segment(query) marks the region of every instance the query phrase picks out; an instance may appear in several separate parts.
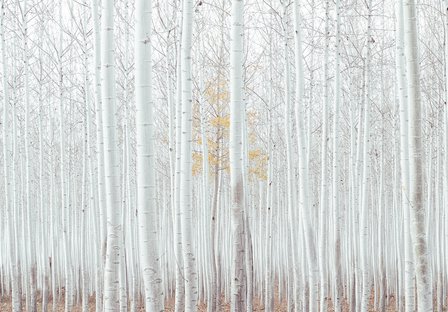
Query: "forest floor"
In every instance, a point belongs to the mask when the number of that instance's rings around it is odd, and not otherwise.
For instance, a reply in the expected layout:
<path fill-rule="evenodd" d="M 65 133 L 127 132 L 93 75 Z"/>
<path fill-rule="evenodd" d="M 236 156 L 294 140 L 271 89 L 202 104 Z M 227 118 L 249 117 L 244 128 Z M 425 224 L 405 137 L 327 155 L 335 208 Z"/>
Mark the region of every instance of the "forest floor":
<path fill-rule="evenodd" d="M 0 301 L 0 311 L 3 312 L 12 311 L 11 299 L 3 297 Z M 279 301 L 277 297 L 274 304 L 274 312 L 287 312 L 287 305 L 286 300 Z M 264 304 L 258 299 L 254 297 L 254 307 L 253 311 L 264 311 Z M 165 311 L 170 312 L 174 312 L 174 298 L 170 298 L 172 299 L 167 300 L 165 307 Z M 392 297 L 388 305 L 386 312 L 395 312 L 395 301 L 393 297 Z M 226 312 L 230 311 L 230 306 L 227 302 L 222 304 L 220 304 L 218 312 Z M 95 312 L 95 303 L 93 295 L 89 301 L 89 312 Z M 58 303 L 57 312 L 61 312 L 64 311 L 64 302 L 62 301 Z M 202 312 L 206 311 L 206 307 L 205 303 L 201 303 L 198 310 Z M 74 307 L 73 312 L 80 312 L 82 311 L 80 303 Z M 349 312 L 349 307 L 347 302 L 343 302 L 344 307 L 343 312 Z M 330 299 L 329 304 L 328 312 L 333 312 L 332 304 Z M 41 300 L 38 300 L 38 312 L 42 311 L 41 306 Z M 50 301 L 48 305 L 48 311 L 52 311 L 52 301 Z M 384 312 L 386 311 L 381 311 L 371 308 L 368 312 Z M 144 309 L 142 305 L 140 305 L 138 311 L 140 312 L 144 312 Z M 373 300 L 372 298 L 371 306 L 373 307 Z M 22 304 L 25 308 L 25 300 Z M 27 312 L 24 307 L 22 311 Z"/>

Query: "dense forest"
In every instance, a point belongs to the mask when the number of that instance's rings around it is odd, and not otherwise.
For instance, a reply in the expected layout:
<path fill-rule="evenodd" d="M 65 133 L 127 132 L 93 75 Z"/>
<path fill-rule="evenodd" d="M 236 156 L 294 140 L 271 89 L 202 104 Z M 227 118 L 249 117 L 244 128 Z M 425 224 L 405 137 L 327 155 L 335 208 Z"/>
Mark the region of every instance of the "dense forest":
<path fill-rule="evenodd" d="M 419 312 L 448 311 L 448 0 L 0 0 L 1 85 L 0 90 L 0 311 L 121 311 L 210 311 L 312 311 L 392 311 Z"/>

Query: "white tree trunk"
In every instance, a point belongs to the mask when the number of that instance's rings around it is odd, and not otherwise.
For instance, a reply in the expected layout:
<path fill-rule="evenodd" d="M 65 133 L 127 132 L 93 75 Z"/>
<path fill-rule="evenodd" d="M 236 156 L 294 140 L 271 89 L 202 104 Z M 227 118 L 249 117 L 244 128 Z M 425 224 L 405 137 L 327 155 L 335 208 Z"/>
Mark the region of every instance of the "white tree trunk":
<path fill-rule="evenodd" d="M 185 302 L 185 286 L 183 270 L 182 231 L 182 221 L 181 219 L 182 213 L 180 193 L 181 169 L 181 151 L 182 117 L 182 88 L 181 63 L 182 31 L 182 27 L 183 16 L 180 9 L 178 12 L 179 37 L 176 43 L 177 47 L 177 52 L 176 57 L 177 61 L 176 68 L 176 105 L 175 114 L 176 124 L 175 128 L 176 144 L 175 152 L 176 156 L 175 162 L 174 205 L 174 241 L 175 247 L 174 251 L 176 264 L 176 269 L 175 312 L 179 312 L 183 311 Z"/>
<path fill-rule="evenodd" d="M 448 108 L 445 104 L 444 126 L 444 149 L 445 153 L 444 162 L 444 172 L 443 176 L 444 183 L 443 194 L 445 194 L 443 203 L 448 203 L 448 175 L 445 173 L 448 172 Z M 448 218 L 445 217 L 444 231 L 441 235 L 442 236 L 440 241 L 445 243 L 441 243 L 441 249 L 444 251 L 440 253 L 441 260 L 441 264 L 440 266 L 445 268 L 444 272 L 446 273 L 446 269 L 448 266 L 448 226 Z M 448 36 L 445 36 L 445 98 L 445 102 L 448 103 Z M 445 34 L 448 34 L 448 0 L 445 0 L 445 13 L 446 11 L 445 20 Z M 446 285 L 442 288 L 446 291 L 447 287 Z"/>
<path fill-rule="evenodd" d="M 37 311 L 36 300 L 36 269 L 37 265 L 36 260 L 36 235 L 34 235 L 34 221 L 36 217 L 34 204 L 31 202 L 32 198 L 31 190 L 32 178 L 30 171 L 31 170 L 32 162 L 30 152 L 31 139 L 30 136 L 30 101 L 29 64 L 28 29 L 28 9 L 27 1 L 25 0 L 22 10 L 23 26 L 23 51 L 25 99 L 25 133 L 24 137 L 25 163 L 25 189 L 26 215 L 22 216 L 26 219 L 26 239 L 25 243 L 27 256 L 27 278 L 29 282 L 29 288 L 26 288 L 29 293 L 27 293 L 27 300 L 26 302 L 27 310 L 31 312 Z"/>
<path fill-rule="evenodd" d="M 341 14 L 340 9 L 340 1 L 336 0 L 336 27 L 335 50 L 335 90 L 333 126 L 333 157 L 332 196 L 332 206 L 334 222 L 334 253 L 332 265 L 334 281 L 334 291 L 333 300 L 335 312 L 340 312 L 342 308 L 343 285 L 342 276 L 342 260 L 343 262 L 341 251 L 341 228 L 343 224 L 342 220 L 343 210 L 343 205 L 340 205 L 339 200 L 340 196 L 339 195 L 340 190 L 338 187 L 342 178 L 339 174 L 339 120 L 341 96 L 341 85 L 340 78 L 341 74 L 340 69 L 340 55 L 341 51 L 340 47 L 341 35 L 340 26 L 341 28 L 340 18 Z"/>
<path fill-rule="evenodd" d="M 194 223 L 193 218 L 192 191 L 192 151 L 191 147 L 192 143 L 192 92 L 191 61 L 192 39 L 193 5 L 193 0 L 185 0 L 183 8 L 182 29 L 181 62 L 181 84 L 182 94 L 181 101 L 182 105 L 180 163 L 180 200 L 182 215 L 181 215 L 183 260 L 185 284 L 185 312 L 197 311 L 198 289 L 198 280 L 196 264 L 196 252 L 192 237 Z"/>
<path fill-rule="evenodd" d="M 265 302 L 264 307 L 267 312 L 272 312 L 274 308 L 274 296 L 273 259 L 272 249 L 273 241 L 272 233 L 273 215 L 272 211 L 273 201 L 273 167 L 274 163 L 273 144 L 272 114 L 271 112 L 273 99 L 271 90 L 270 89 L 268 120 L 269 128 L 268 132 L 267 153 L 268 159 L 267 170 L 266 193 L 266 197 L 265 214 L 265 240 L 264 244 L 265 254 L 265 278 L 264 282 L 265 298 Z"/>
<path fill-rule="evenodd" d="M 403 13 L 404 17 L 404 24 L 405 36 L 404 40 L 407 75 L 409 117 L 409 202 L 411 210 L 411 235 L 415 259 L 415 269 L 417 286 L 418 308 L 418 312 L 433 311 L 433 306 L 431 272 L 430 264 L 428 260 L 428 251 L 427 240 L 425 230 L 425 208 L 423 204 L 423 171 L 422 164 L 423 152 L 422 148 L 421 111 L 421 100 L 419 66 L 416 13 L 415 0 L 405 0 Z"/>
<path fill-rule="evenodd" d="M 122 228 L 121 219 L 120 182 L 119 161 L 120 157 L 118 151 L 116 113 L 115 69 L 114 36 L 114 1 L 105 1 L 103 5 L 102 20 L 102 44 L 101 48 L 102 82 L 102 105 L 104 106 L 102 111 L 105 159 L 106 195 L 107 219 L 107 231 L 106 254 L 104 276 L 104 311 L 119 311 L 119 279 L 120 255 L 123 251 L 121 246 Z"/>
<path fill-rule="evenodd" d="M 318 297 L 318 275 L 317 254 L 316 245 L 314 239 L 315 235 L 314 227 L 312 221 L 312 214 L 311 207 L 309 203 L 308 158 L 306 142 L 305 127 L 303 117 L 304 77 L 304 72 L 301 35 L 300 9 L 299 0 L 295 0 L 294 3 L 295 56 L 296 72 L 296 98 L 295 113 L 297 133 L 297 137 L 299 154 L 299 207 L 300 213 L 304 216 L 303 225 L 303 229 L 309 278 L 308 279 L 309 290 L 308 307 L 309 311 L 317 311 Z"/>
<path fill-rule="evenodd" d="M 329 212 L 328 205 L 328 173 L 327 169 L 328 161 L 328 126 L 329 92 L 330 86 L 329 81 L 329 62 L 330 28 L 330 2 L 327 0 L 326 3 L 325 43 L 324 62 L 324 73 L 323 82 L 324 90 L 323 99 L 324 101 L 322 111 L 322 123 L 321 146 L 321 173 L 320 200 L 319 223 L 319 262 L 320 284 L 320 311 L 323 312 L 327 310 L 327 303 L 326 301 L 328 285 L 327 280 L 327 266 L 328 260 L 327 246 L 329 242 L 327 235 L 328 231 L 327 230 L 327 216 Z"/>
<path fill-rule="evenodd" d="M 368 10 L 367 33 L 366 37 L 367 43 L 367 50 L 365 59 L 364 70 L 363 102 L 364 112 L 363 154 L 362 161 L 362 176 L 361 181 L 360 205 L 361 209 L 360 218 L 360 244 L 359 248 L 360 256 L 360 269 L 362 276 L 362 286 L 357 289 L 361 289 L 360 307 L 361 311 L 368 311 L 369 301 L 371 290 L 371 263 L 368 254 L 371 247 L 369 221 L 368 219 L 370 206 L 369 203 L 369 190 L 371 186 L 370 159 L 370 148 L 371 144 L 370 131 L 370 116 L 371 112 L 370 97 L 370 75 L 371 43 L 372 11 L 372 1 L 370 0 L 368 4 Z"/>
<path fill-rule="evenodd" d="M 136 69 L 135 82 L 136 105 L 137 113 L 136 135 L 137 147 L 137 185 L 139 237 L 140 266 L 143 276 L 145 295 L 145 306 L 148 311 L 163 311 L 163 294 L 161 284 L 161 279 L 157 241 L 157 212 L 155 198 L 154 142 L 153 128 L 154 124 L 152 93 L 152 72 L 151 41 L 152 25 L 151 21 L 152 7 L 152 1 L 138 0 L 136 4 L 135 65 Z"/>
<path fill-rule="evenodd" d="M 102 110 L 101 77 L 101 48 L 100 25 L 98 8 L 98 4 L 97 0 L 92 0 L 92 5 L 93 32 L 94 42 L 93 46 L 94 52 L 94 75 L 95 107 L 96 133 L 96 141 L 97 155 L 96 159 L 97 163 L 96 171 L 97 183 L 98 205 L 99 211 L 97 213 L 99 221 L 99 247 L 96 258 L 97 268 L 95 275 L 95 284 L 96 312 L 103 311 L 103 303 L 102 288 L 104 259 L 106 244 L 106 197 L 104 165 L 104 142 L 103 133 Z"/>
<path fill-rule="evenodd" d="M 3 0 L 1 4 L 0 19 L 0 40 L 2 67 L 3 105 L 3 155 L 4 177 L 4 196 L 7 219 L 8 232 L 10 240 L 9 254 L 11 263 L 10 268 L 12 275 L 11 285 L 12 299 L 12 311 L 17 312 L 21 311 L 21 300 L 19 291 L 18 268 L 18 261 L 17 252 L 15 247 L 16 243 L 16 237 L 14 233 L 15 221 L 13 207 L 11 182 L 12 178 L 10 174 L 11 170 L 11 165 L 14 166 L 14 163 L 11 164 L 10 157 L 10 141 L 9 128 L 10 124 L 9 117 L 9 99 L 8 72 L 8 67 L 6 55 L 5 26 L 4 28 L 5 18 L 6 1 Z"/>
<path fill-rule="evenodd" d="M 396 45 L 397 74 L 398 86 L 399 111 L 400 123 L 400 159 L 401 181 L 401 204 L 403 211 L 403 223 L 404 265 L 404 285 L 405 311 L 415 311 L 415 290 L 414 267 L 412 248 L 410 233 L 410 217 L 409 194 L 409 167 L 408 132 L 408 115 L 407 96 L 406 73 L 404 51 L 404 39 L 403 0 L 400 0 L 397 4 L 398 11 Z"/>
<path fill-rule="evenodd" d="M 283 4 L 284 42 L 285 83 L 285 111 L 284 115 L 285 121 L 285 135 L 286 151 L 287 173 L 287 208 L 289 233 L 288 234 L 290 242 L 293 246 L 291 251 L 288 253 L 293 275 L 291 279 L 292 281 L 292 294 L 288 294 L 290 301 L 295 302 L 296 312 L 298 309 L 299 299 L 298 295 L 299 275 L 299 270 L 298 263 L 299 253 L 298 242 L 299 244 L 298 235 L 299 231 L 297 229 L 296 223 L 298 219 L 297 216 L 296 201 L 295 174 L 294 176 L 295 168 L 293 161 L 293 150 L 292 137 L 293 139 L 291 108 L 292 103 L 290 58 L 289 49 L 289 42 L 288 37 L 290 29 L 290 20 L 288 17 L 288 6 Z M 269 128 L 271 132 L 271 123 L 269 123 Z M 269 98 L 273 98 L 271 94 Z M 269 147 L 270 140 L 268 144 Z"/>
<path fill-rule="evenodd" d="M 230 36 L 231 38 L 230 61 L 230 140 L 229 144 L 230 164 L 231 218 L 233 253 L 233 258 L 231 264 L 231 311 L 246 311 L 245 274 L 245 234 L 244 211 L 244 195 L 242 171 L 242 136 L 241 131 L 243 100 L 243 61 L 244 11 L 244 0 L 233 0 L 231 15 L 232 24 Z"/>

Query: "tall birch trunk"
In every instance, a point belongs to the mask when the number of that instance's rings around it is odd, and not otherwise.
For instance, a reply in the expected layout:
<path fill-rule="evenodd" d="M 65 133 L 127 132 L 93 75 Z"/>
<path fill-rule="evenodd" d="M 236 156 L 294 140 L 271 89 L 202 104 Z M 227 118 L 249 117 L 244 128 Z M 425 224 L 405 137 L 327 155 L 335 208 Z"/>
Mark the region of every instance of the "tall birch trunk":
<path fill-rule="evenodd" d="M 8 223 L 8 232 L 10 240 L 9 254 L 11 263 L 10 267 L 11 273 L 11 285 L 12 307 L 12 312 L 17 312 L 21 311 L 21 301 L 19 289 L 18 272 L 18 259 L 15 246 L 17 237 L 14 234 L 14 224 L 16 221 L 14 217 L 14 208 L 12 199 L 11 176 L 11 165 L 14 166 L 14 163 L 10 161 L 10 138 L 9 129 L 10 125 L 9 116 L 9 103 L 8 68 L 6 55 L 5 26 L 5 19 L 6 1 L 3 0 L 1 4 L 0 19 L 0 44 L 1 50 L 2 72 L 3 100 L 3 147 L 4 185 L 5 189 L 4 194 L 5 205 Z"/>
<path fill-rule="evenodd" d="M 271 110 L 272 104 L 272 93 L 270 90 L 268 116 L 269 131 L 268 138 L 268 153 L 267 151 L 268 159 L 267 170 L 266 193 L 265 227 L 265 243 L 264 241 L 265 249 L 265 281 L 264 290 L 265 302 L 264 307 L 267 312 L 272 312 L 274 308 L 274 288 L 273 267 L 272 240 L 273 242 L 272 231 L 273 216 L 272 212 L 273 200 L 273 167 L 274 163 L 273 150 L 273 139 L 272 114 Z"/>
<path fill-rule="evenodd" d="M 329 212 L 328 205 L 328 174 L 327 167 L 328 161 L 327 157 L 328 149 L 328 123 L 329 93 L 330 85 L 328 81 L 329 79 L 329 66 L 330 24 L 330 2 L 327 0 L 326 5 L 325 41 L 324 64 L 324 75 L 323 80 L 324 89 L 322 115 L 321 155 L 321 169 L 320 202 L 319 225 L 319 262 L 320 284 L 320 311 L 323 312 L 327 310 L 327 303 L 326 301 L 328 285 L 327 280 L 327 264 L 326 259 L 328 259 L 327 248 L 328 243 L 327 232 L 327 216 Z"/>
<path fill-rule="evenodd" d="M 400 129 L 400 155 L 401 187 L 402 191 L 401 198 L 401 204 L 403 212 L 403 224 L 404 266 L 404 283 L 405 311 L 415 311 L 415 289 L 414 266 L 412 248 L 410 233 L 410 217 L 409 194 L 409 164 L 408 127 L 409 129 L 408 120 L 407 89 L 406 80 L 406 73 L 404 51 L 404 31 L 403 8 L 403 0 L 400 0 L 397 4 L 398 11 L 397 28 L 397 40 L 396 49 L 397 69 L 398 91 L 399 107 Z"/>
<path fill-rule="evenodd" d="M 37 311 L 36 300 L 36 266 L 37 268 L 35 244 L 36 246 L 36 235 L 33 234 L 34 230 L 35 210 L 34 206 L 31 202 L 32 198 L 31 189 L 32 182 L 30 173 L 32 160 L 30 160 L 30 129 L 29 125 L 30 115 L 30 98 L 29 69 L 28 32 L 28 9 L 27 0 L 25 0 L 22 10 L 23 25 L 23 60 L 24 64 L 25 110 L 25 133 L 24 137 L 25 163 L 25 190 L 26 214 L 25 218 L 27 223 L 26 230 L 26 240 L 25 244 L 27 249 L 27 276 L 29 283 L 29 294 L 27 294 L 27 300 L 26 302 L 27 310 L 31 312 Z"/>
<path fill-rule="evenodd" d="M 339 144 L 339 120 L 341 97 L 341 83 L 340 78 L 341 74 L 340 69 L 340 54 L 341 28 L 340 17 L 341 15 L 340 0 L 336 0 L 336 27 L 335 50 L 335 89 L 333 127 L 333 156 L 332 197 L 332 206 L 334 222 L 334 254 L 332 263 L 334 282 L 334 294 L 333 299 L 335 312 L 340 312 L 342 308 L 343 285 L 342 276 L 342 253 L 341 242 L 342 210 L 343 205 L 340 205 L 339 200 L 340 196 L 339 195 L 340 190 L 338 186 L 341 179 L 339 173 Z"/>
<path fill-rule="evenodd" d="M 294 175 L 295 167 L 293 163 L 293 150 L 292 137 L 293 139 L 291 108 L 291 72 L 288 35 L 290 30 L 290 20 L 288 16 L 287 6 L 283 3 L 284 41 L 285 82 L 285 111 L 284 115 L 285 121 L 285 133 L 287 172 L 287 198 L 286 202 L 287 206 L 288 222 L 289 229 L 288 234 L 290 242 L 294 247 L 288 254 L 292 269 L 292 287 L 293 293 L 288 295 L 290 300 L 295 301 L 297 311 L 298 299 L 299 272 L 298 263 L 299 252 L 298 243 L 298 233 L 296 223 L 298 219 L 297 217 L 296 204 L 296 190 L 294 180 Z M 271 132 L 271 123 L 269 123 L 269 128 Z M 271 94 L 269 98 L 273 98 Z M 269 147 L 270 140 L 268 144 Z"/>
<path fill-rule="evenodd" d="M 448 171 L 448 107 L 445 105 L 444 124 L 444 149 L 445 153 L 444 158 L 444 172 L 443 176 L 444 184 L 443 193 L 445 194 L 444 199 L 444 204 L 448 203 L 448 175 L 446 174 Z M 448 0 L 445 0 L 444 4 L 445 6 L 445 52 L 445 102 L 448 103 Z M 448 266 L 448 256 L 446 256 L 448 249 L 448 219 L 446 216 L 445 218 L 444 233 L 440 234 L 443 239 L 440 240 L 440 242 L 445 242 L 440 244 L 442 251 L 439 256 L 441 259 L 441 266 L 445 268 L 441 274 L 446 273 Z M 448 287 L 446 286 L 444 287 L 445 291 Z"/>
<path fill-rule="evenodd" d="M 98 7 L 98 0 L 92 0 L 92 5 L 93 32 L 94 42 L 93 46 L 94 52 L 94 79 L 95 107 L 97 158 L 96 156 L 97 166 L 96 170 L 97 184 L 96 191 L 98 195 L 98 212 L 97 212 L 99 223 L 99 247 L 96 258 L 97 268 L 95 274 L 95 282 L 96 312 L 103 311 L 102 281 L 103 279 L 103 268 L 106 243 L 106 197 L 104 165 L 104 142 L 103 133 L 102 110 L 101 75 L 101 50 L 100 25 Z"/>
<path fill-rule="evenodd" d="M 246 311 L 245 274 L 245 234 L 244 211 L 244 194 L 242 170 L 242 134 L 241 132 L 243 100 L 243 61 L 244 11 L 244 0 L 232 0 L 232 6 L 231 17 L 232 23 L 230 37 L 231 37 L 230 60 L 230 141 L 229 145 L 230 163 L 231 218 L 233 253 L 233 258 L 231 264 L 231 311 Z"/>
<path fill-rule="evenodd" d="M 161 279 L 157 241 L 157 212 L 155 199 L 154 140 L 153 130 L 154 124 L 152 93 L 152 75 L 151 34 L 152 25 L 151 21 L 152 7 L 152 1 L 138 0 L 136 4 L 135 67 L 136 67 L 135 84 L 137 119 L 136 129 L 137 153 L 137 180 L 139 239 L 140 265 L 143 276 L 145 295 L 145 306 L 148 311 L 163 311 L 163 294 L 161 284 Z"/>
<path fill-rule="evenodd" d="M 73 291 L 71 276 L 71 257 L 69 256 L 70 250 L 70 240 L 68 236 L 69 229 L 68 228 L 68 212 L 69 214 L 67 195 L 67 189 L 69 189 L 66 177 L 66 167 L 67 167 L 65 154 L 66 144 L 65 129 L 64 106 L 63 107 L 65 94 L 64 89 L 63 55 L 62 47 L 63 45 L 63 31 L 61 27 L 59 34 L 59 44 L 58 59 L 59 79 L 58 83 L 59 93 L 59 117 L 60 127 L 59 131 L 60 147 L 60 199 L 63 235 L 63 251 L 65 287 L 65 312 L 71 309 L 73 304 L 71 295 Z M 59 3 L 59 21 L 62 25 L 62 7 L 63 3 L 62 0 Z"/>
<path fill-rule="evenodd" d="M 182 31 L 181 60 L 181 86 L 182 92 L 181 101 L 182 107 L 181 128 L 180 169 L 180 201 L 182 214 L 181 216 L 183 260 L 185 285 L 185 312 L 197 311 L 198 291 L 198 280 L 196 264 L 196 252 L 192 237 L 194 223 L 193 221 L 192 188 L 192 92 L 191 61 L 192 39 L 193 5 L 193 0 L 185 0 L 183 4 Z"/>
<path fill-rule="evenodd" d="M 176 131 L 175 136 L 176 146 L 175 151 L 176 157 L 175 161 L 174 192 L 174 241 L 175 247 L 174 251 L 176 264 L 176 273 L 175 280 L 176 284 L 175 293 L 175 312 L 182 312 L 185 304 L 185 286 L 183 270 L 182 231 L 182 221 L 181 219 L 182 213 L 180 193 L 181 169 L 181 146 L 182 124 L 182 84 L 181 65 L 182 33 L 182 26 L 183 16 L 180 9 L 178 12 L 179 37 L 176 44 L 177 49 L 176 60 L 177 58 L 176 71 L 176 107 L 175 111 L 176 125 L 175 127 Z"/>
<path fill-rule="evenodd" d="M 303 117 L 304 77 L 301 31 L 300 10 L 299 0 L 294 0 L 294 26 L 296 77 L 296 93 L 295 116 L 297 127 L 297 136 L 299 155 L 299 207 L 300 213 L 304 216 L 303 225 L 303 230 L 305 245 L 305 250 L 309 277 L 308 278 L 309 291 L 308 306 L 309 311 L 317 311 L 318 297 L 318 276 L 317 253 L 315 241 L 315 232 L 313 228 L 312 216 L 313 212 L 309 203 L 308 161 L 305 128 Z"/>
<path fill-rule="evenodd" d="M 104 276 L 104 311 L 119 311 L 119 279 L 120 255 L 123 250 L 121 244 L 122 235 L 120 189 L 119 155 L 117 138 L 116 107 L 115 72 L 114 21 L 114 1 L 106 1 L 103 3 L 102 22 L 102 44 L 101 48 L 102 84 L 102 104 L 104 107 L 102 111 L 105 159 L 106 195 L 107 219 L 107 229 L 106 252 Z"/>
<path fill-rule="evenodd" d="M 367 43 L 367 49 L 364 67 L 363 105 L 364 109 L 363 157 L 362 158 L 362 173 L 361 182 L 360 205 L 361 209 L 360 218 L 360 244 L 359 248 L 360 256 L 360 270 L 362 277 L 361 295 L 360 306 L 361 311 L 368 311 L 369 300 L 371 291 L 371 282 L 370 275 L 371 267 L 368 255 L 371 246 L 369 238 L 369 222 L 368 218 L 369 214 L 369 190 L 371 181 L 370 166 L 370 148 L 371 144 L 370 131 L 370 116 L 371 112 L 370 99 L 370 78 L 371 38 L 372 16 L 372 0 L 367 4 L 368 16 L 366 37 Z"/>
<path fill-rule="evenodd" d="M 409 202 L 411 213 L 411 235 L 415 259 L 415 267 L 418 303 L 418 312 L 433 311 L 433 306 L 431 272 L 430 264 L 428 258 L 428 247 L 425 226 L 426 215 L 423 203 L 423 160 L 421 118 L 421 99 L 418 48 L 416 10 L 416 5 L 415 0 L 404 0 L 403 14 L 405 35 L 404 40 L 407 76 L 409 119 L 409 138 L 408 142 L 409 146 Z"/>

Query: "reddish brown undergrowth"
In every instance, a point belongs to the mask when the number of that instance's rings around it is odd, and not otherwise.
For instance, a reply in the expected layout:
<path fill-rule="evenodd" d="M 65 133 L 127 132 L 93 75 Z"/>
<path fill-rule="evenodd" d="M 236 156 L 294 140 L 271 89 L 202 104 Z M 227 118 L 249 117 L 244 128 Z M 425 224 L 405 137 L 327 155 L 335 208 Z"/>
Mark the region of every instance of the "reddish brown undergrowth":
<path fill-rule="evenodd" d="M 393 296 L 388 299 L 386 311 L 381 311 L 373 309 L 374 303 L 374 298 L 372 292 L 371 301 L 371 307 L 368 312 L 392 312 L 398 311 L 395 308 L 395 299 Z M 287 304 L 286 299 L 279 300 L 278 295 L 274 303 L 274 312 L 287 312 Z M 11 299 L 8 297 L 2 297 L 0 300 L 0 311 L 5 312 L 12 311 Z M 219 304 L 218 312 L 230 312 L 230 304 L 226 302 L 224 297 L 221 297 Z M 254 298 L 253 302 L 254 306 L 253 311 L 264 311 L 264 303 L 258 298 Z M 170 298 L 166 300 L 165 311 L 170 312 L 174 312 L 174 298 Z M 89 312 L 95 312 L 95 297 L 93 296 L 89 298 Z M 57 312 L 64 312 L 64 302 L 62 299 L 57 305 Z M 348 300 L 343 300 L 343 312 L 350 312 Z M 203 312 L 207 311 L 206 303 L 200 302 L 198 311 Z M 75 312 L 82 312 L 81 304 L 77 303 L 72 311 Z M 334 312 L 332 301 L 329 298 L 328 303 L 328 312 Z M 42 311 L 42 303 L 39 297 L 38 303 L 38 312 Z M 138 309 L 139 312 L 144 312 L 143 304 L 140 301 Z M 48 311 L 52 311 L 53 302 L 50 299 L 48 306 Z M 25 301 L 22 302 L 23 308 L 22 312 L 26 312 L 25 305 Z M 443 311 L 447 311 L 446 307 Z"/>

